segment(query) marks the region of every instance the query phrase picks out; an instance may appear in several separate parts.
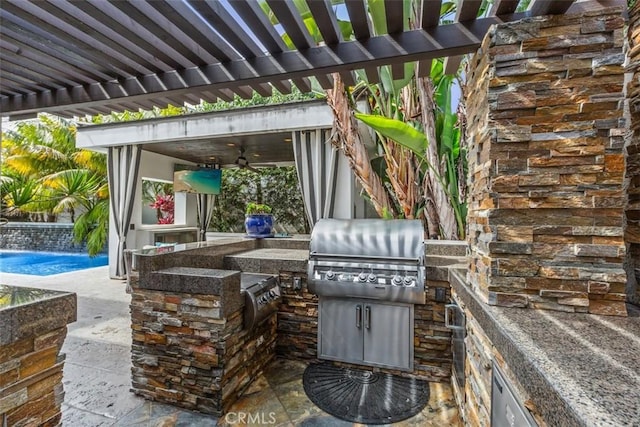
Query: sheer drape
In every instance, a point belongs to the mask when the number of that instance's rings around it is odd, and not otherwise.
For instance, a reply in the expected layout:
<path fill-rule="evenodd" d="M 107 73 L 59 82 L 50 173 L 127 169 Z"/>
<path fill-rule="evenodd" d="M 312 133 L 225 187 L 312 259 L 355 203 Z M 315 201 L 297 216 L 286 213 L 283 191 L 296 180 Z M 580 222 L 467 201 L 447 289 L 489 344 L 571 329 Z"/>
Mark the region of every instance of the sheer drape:
<path fill-rule="evenodd" d="M 107 159 L 109 188 L 110 194 L 110 214 L 117 233 L 117 256 L 112 277 L 119 278 L 124 278 L 126 273 L 125 267 L 124 252 L 126 248 L 126 239 L 131 219 L 139 171 L 141 147 L 133 145 L 109 147 Z"/>
<path fill-rule="evenodd" d="M 198 226 L 200 229 L 200 241 L 206 241 L 206 232 L 208 228 L 211 221 L 215 200 L 216 195 L 210 194 L 205 194 L 197 193 L 197 216 Z"/>
<path fill-rule="evenodd" d="M 293 144 L 296 167 L 304 202 L 305 208 L 309 223 L 312 227 L 319 219 L 332 217 L 335 197 L 338 160 L 338 150 L 330 144 L 330 129 L 317 129 L 309 131 L 295 131 L 293 137 Z"/>

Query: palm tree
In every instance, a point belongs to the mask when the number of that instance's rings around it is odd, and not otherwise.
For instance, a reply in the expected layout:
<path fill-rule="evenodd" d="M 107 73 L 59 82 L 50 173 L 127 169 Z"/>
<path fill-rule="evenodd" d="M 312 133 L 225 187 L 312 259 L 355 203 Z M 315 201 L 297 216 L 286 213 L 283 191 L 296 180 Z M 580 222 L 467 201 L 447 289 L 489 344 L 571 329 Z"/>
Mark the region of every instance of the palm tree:
<path fill-rule="evenodd" d="M 2 201 L 3 213 L 8 215 L 27 214 L 31 219 L 55 221 L 56 216 L 62 213 L 68 213 L 74 225 L 74 235 L 79 242 L 87 238 L 89 254 L 95 255 L 103 249 L 107 241 L 108 217 L 108 209 L 104 210 L 104 205 L 108 206 L 108 187 L 106 175 L 106 160 L 104 154 L 75 149 L 75 138 L 76 128 L 73 122 L 58 117 L 47 115 L 39 115 L 37 119 L 17 123 L 16 127 L 2 134 L 2 150 L 3 162 L 1 168 Z M 79 226 L 76 220 L 76 215 L 79 211 L 78 221 L 82 218 Z M 101 226 L 104 230 L 96 231 Z"/>

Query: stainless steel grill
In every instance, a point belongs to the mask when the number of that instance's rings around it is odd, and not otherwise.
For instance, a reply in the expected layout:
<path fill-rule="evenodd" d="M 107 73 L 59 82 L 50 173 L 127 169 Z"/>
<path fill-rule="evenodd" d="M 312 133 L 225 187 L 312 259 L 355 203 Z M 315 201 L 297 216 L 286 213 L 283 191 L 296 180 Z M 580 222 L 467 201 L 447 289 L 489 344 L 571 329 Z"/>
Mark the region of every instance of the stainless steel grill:
<path fill-rule="evenodd" d="M 272 275 L 265 274 L 245 273 L 241 273 L 241 290 L 245 297 L 244 318 L 243 325 L 245 329 L 251 329 L 267 319 L 270 315 L 278 310 L 281 295 L 277 277 Z"/>
<path fill-rule="evenodd" d="M 356 297 L 414 304 L 425 304 L 424 230 L 422 224 L 419 220 L 380 220 L 376 219 L 354 220 L 323 219 L 316 224 L 311 235 L 308 271 L 308 284 L 310 291 L 320 296 L 335 297 Z"/>

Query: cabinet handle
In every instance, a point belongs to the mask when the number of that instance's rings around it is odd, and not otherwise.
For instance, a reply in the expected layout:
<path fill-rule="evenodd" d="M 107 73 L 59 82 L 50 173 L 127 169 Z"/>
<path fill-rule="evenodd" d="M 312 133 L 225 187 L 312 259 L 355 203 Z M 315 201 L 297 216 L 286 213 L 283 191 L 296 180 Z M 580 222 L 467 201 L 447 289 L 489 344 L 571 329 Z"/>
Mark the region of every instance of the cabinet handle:
<path fill-rule="evenodd" d="M 371 309 L 369 305 L 365 306 L 365 327 L 366 329 L 370 329 L 370 321 Z"/>
<path fill-rule="evenodd" d="M 465 326 L 457 325 L 454 323 L 459 323 L 464 314 L 461 309 L 457 304 L 445 304 L 445 327 L 454 331 L 459 330 L 465 330 Z M 453 315 L 449 314 L 453 312 Z"/>
<path fill-rule="evenodd" d="M 362 314 L 362 309 L 361 305 L 357 305 L 356 308 L 356 324 L 357 328 L 361 328 Z"/>

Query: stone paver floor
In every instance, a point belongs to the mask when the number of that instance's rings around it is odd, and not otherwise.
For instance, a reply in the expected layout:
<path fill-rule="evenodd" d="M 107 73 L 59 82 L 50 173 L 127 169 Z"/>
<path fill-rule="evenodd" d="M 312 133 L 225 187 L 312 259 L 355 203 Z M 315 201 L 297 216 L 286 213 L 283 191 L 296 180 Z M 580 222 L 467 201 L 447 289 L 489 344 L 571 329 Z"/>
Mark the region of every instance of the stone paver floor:
<path fill-rule="evenodd" d="M 126 294 L 124 281 L 109 280 L 107 266 L 74 272 L 42 277 L 2 273 L 0 283 L 21 286 L 27 286 L 75 292 L 78 296 L 78 321 L 70 325 L 63 349 L 66 356 L 63 381 L 65 393 L 63 407 L 63 426 L 80 427 L 119 426 L 151 427 L 260 425 L 316 427 L 351 426 L 355 424 L 336 419 L 317 408 L 305 395 L 302 384 L 302 374 L 306 365 L 301 362 L 276 359 L 264 373 L 250 387 L 224 418 L 219 419 L 195 412 L 185 411 L 168 405 L 146 401 L 130 392 L 130 357 L 131 339 L 129 309 L 130 296 Z M 430 401 L 421 413 L 408 420 L 393 424 L 401 427 L 419 426 L 432 427 L 461 425 L 450 385 L 446 384 L 432 383 Z"/>

